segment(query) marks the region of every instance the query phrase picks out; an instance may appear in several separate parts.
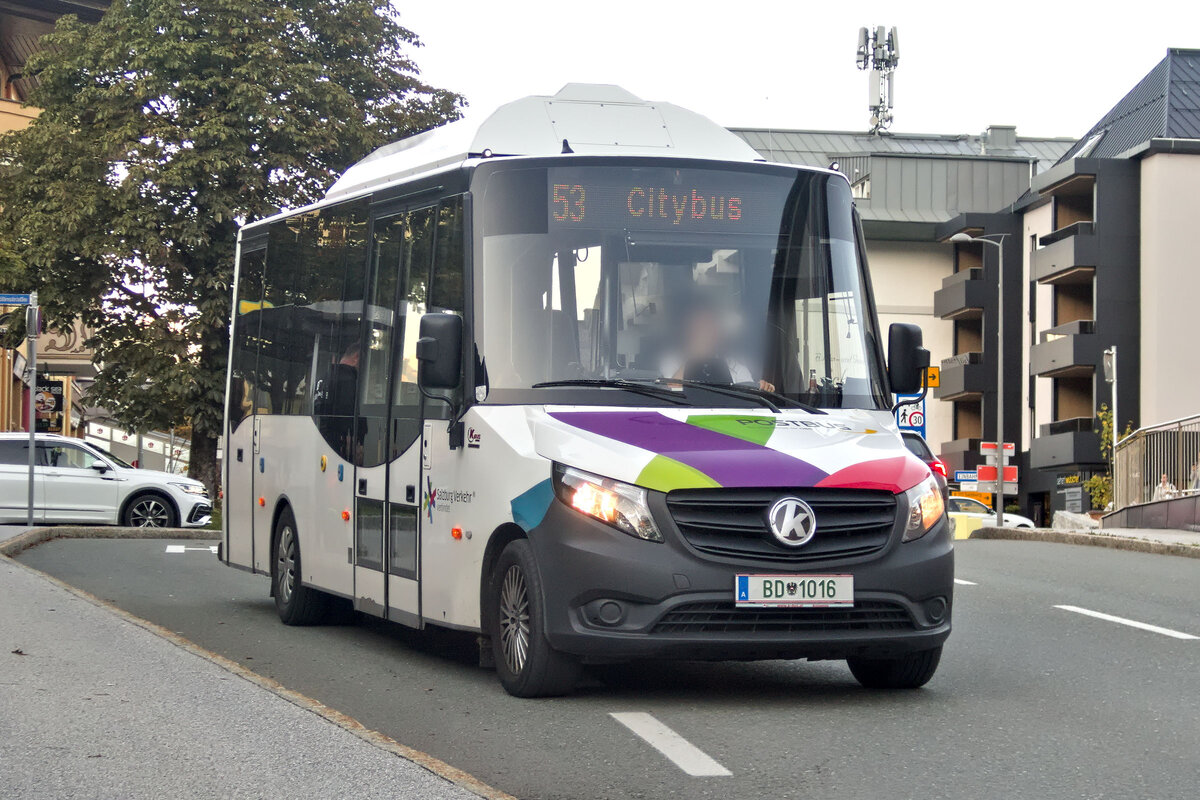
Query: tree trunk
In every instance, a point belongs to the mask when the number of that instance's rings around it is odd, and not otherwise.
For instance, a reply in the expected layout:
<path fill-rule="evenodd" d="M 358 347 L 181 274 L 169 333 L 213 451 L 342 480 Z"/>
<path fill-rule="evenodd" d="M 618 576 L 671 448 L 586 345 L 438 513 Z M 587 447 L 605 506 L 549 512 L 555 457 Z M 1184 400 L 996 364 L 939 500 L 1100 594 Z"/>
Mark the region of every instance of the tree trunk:
<path fill-rule="evenodd" d="M 191 454 L 188 473 L 189 477 L 203 482 L 207 488 L 215 506 L 218 501 L 218 490 L 220 486 L 220 478 L 218 474 L 217 457 L 217 437 L 207 433 L 196 425 L 192 430 L 191 443 Z"/>

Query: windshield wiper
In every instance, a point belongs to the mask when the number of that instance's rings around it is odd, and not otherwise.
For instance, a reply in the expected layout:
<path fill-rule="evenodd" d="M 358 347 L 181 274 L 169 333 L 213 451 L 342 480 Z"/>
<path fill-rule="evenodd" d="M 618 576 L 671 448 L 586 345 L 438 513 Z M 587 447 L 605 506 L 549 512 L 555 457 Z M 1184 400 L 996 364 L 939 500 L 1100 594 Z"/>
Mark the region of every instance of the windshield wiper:
<path fill-rule="evenodd" d="M 785 404 L 790 408 L 796 408 L 812 414 L 826 414 L 827 412 L 814 406 L 793 399 L 779 393 L 755 387 L 732 384 L 718 384 L 684 379 L 668 378 L 659 378 L 654 383 L 661 385 L 668 385 L 675 384 L 705 389 L 721 394 L 742 398 L 752 398 L 759 401 L 774 413 L 782 413 L 777 403 Z"/>
<path fill-rule="evenodd" d="M 665 399 L 678 405 L 692 405 L 678 392 L 657 386 L 652 382 L 643 382 L 620 379 L 563 379 L 532 384 L 532 388 L 580 387 L 615 388 L 650 397 Z"/>

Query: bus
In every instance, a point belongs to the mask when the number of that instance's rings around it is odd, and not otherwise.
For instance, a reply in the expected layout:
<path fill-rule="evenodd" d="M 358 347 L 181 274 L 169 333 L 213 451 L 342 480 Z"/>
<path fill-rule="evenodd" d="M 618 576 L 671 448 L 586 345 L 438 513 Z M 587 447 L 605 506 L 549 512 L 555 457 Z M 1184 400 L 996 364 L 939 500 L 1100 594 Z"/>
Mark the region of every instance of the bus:
<path fill-rule="evenodd" d="M 569 693 L 583 664 L 651 659 L 838 659 L 868 687 L 913 688 L 932 678 L 951 627 L 953 547 L 940 487 L 926 465 L 905 450 L 893 414 L 893 393 L 920 392 L 929 358 L 916 325 L 894 324 L 882 341 L 851 186 L 839 172 L 764 162 L 745 142 L 702 116 L 668 103 L 646 102 L 615 86 L 569 84 L 556 95 L 517 99 L 478 122 L 459 121 L 383 147 L 349 168 L 318 203 L 247 224 L 239 230 L 225 414 L 222 563 L 265 575 L 284 624 L 319 624 L 337 604 L 414 628 L 433 626 L 474 633 L 508 693 L 525 697 Z"/>

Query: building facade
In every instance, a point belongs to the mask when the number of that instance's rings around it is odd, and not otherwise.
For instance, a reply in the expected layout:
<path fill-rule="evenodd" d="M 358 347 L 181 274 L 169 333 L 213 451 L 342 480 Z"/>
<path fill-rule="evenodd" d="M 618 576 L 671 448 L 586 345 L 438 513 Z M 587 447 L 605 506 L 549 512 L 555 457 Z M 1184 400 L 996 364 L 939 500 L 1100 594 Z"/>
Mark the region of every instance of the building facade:
<path fill-rule="evenodd" d="M 983 310 L 996 307 L 995 254 L 983 252 L 983 246 L 950 246 L 943 241 L 956 230 L 983 232 L 1007 231 L 1017 223 L 989 214 L 1014 203 L 1028 191 L 1033 177 L 1059 160 L 1076 140 L 1017 136 L 1015 127 L 996 125 L 979 135 L 940 135 L 731 128 L 769 161 L 840 169 L 851 182 L 862 221 L 881 325 L 907 321 L 921 326 L 933 363 L 942 365 L 942 387 L 931 391 L 926 403 L 925 437 L 953 469 L 971 469 L 978 463 L 978 440 L 995 437 L 995 365 L 984 363 L 984 352 L 993 352 L 997 321 Z M 1014 237 L 1007 241 L 1006 264 L 1019 264 L 1019 244 Z M 1006 302 L 1017 304 L 1020 287 L 1015 273 L 1007 283 Z M 1010 403 L 1019 403 L 1019 384 L 1004 387 Z M 1008 352 L 1016 354 L 1020 339 L 1014 339 Z M 937 396 L 952 402 L 935 402 Z"/>
<path fill-rule="evenodd" d="M 66 14 L 74 14 L 84 21 L 96 22 L 110 3 L 100 0 L 41 0 L 37 2 L 3 0 L 0 4 L 0 135 L 22 129 L 36 119 L 39 110 L 25 104 L 37 80 L 25 70 L 26 60 L 39 49 L 41 37 L 52 30 L 57 19 Z M 39 412 L 39 428 L 81 437 L 84 432 L 86 387 L 96 373 L 89 350 L 83 345 L 88 333 L 77 325 L 68 331 L 43 333 L 37 341 L 38 376 L 35 387 L 44 399 L 40 407 L 46 409 L 53 399 L 58 408 Z M 15 350 L 0 350 L 0 431 L 27 430 L 28 410 L 31 397 L 27 344 Z M 23 314 L 23 307 L 0 306 L 0 324 L 7 325 L 14 314 Z"/>

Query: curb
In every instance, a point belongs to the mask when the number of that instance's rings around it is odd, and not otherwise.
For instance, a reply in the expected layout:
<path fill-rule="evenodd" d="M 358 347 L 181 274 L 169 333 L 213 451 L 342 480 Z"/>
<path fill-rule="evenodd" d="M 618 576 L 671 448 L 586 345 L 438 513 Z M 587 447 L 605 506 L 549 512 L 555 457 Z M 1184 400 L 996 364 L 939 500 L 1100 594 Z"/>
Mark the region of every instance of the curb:
<path fill-rule="evenodd" d="M 211 540 L 221 538 L 221 531 L 204 528 L 130 528 L 111 526 L 106 527 L 94 526 L 52 526 L 32 529 L 0 543 L 0 555 L 12 557 L 23 551 L 53 539 L 85 538 L 124 539 L 202 539 Z"/>
<path fill-rule="evenodd" d="M 1046 529 L 982 527 L 972 532 L 968 539 L 979 539 L 1035 541 L 1103 547 L 1111 549 L 1193 558 L 1200 558 L 1200 547 L 1173 543 L 1166 543 L 1137 538 L 1123 537 L 1107 533 L 1089 533 Z"/>
<path fill-rule="evenodd" d="M 518 799 L 427 753 L 409 747 L 308 696 L 290 689 L 277 682 L 157 624 L 137 616 L 88 592 L 14 559 L 14 555 L 51 539 L 66 538 L 151 539 L 218 539 L 221 532 L 207 529 L 151 529 L 149 534 L 138 528 L 64 527 L 34 529 L 0 543 L 0 558 L 43 579 L 75 596 L 115 614 L 124 620 L 164 639 L 185 651 L 201 658 L 329 722 L 380 749 L 414 763 L 441 778 L 485 800 L 514 800 Z"/>

